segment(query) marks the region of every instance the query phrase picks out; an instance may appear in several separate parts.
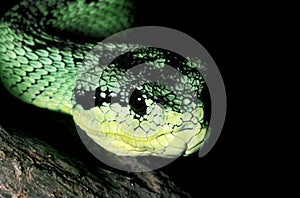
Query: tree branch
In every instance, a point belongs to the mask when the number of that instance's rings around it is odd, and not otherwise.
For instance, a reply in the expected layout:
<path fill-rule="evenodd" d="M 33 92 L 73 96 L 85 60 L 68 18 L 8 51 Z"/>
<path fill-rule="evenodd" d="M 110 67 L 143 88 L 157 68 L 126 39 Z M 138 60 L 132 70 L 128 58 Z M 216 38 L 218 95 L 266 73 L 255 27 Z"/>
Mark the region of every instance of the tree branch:
<path fill-rule="evenodd" d="M 11 131 L 7 132 L 0 126 L 0 197 L 145 197 L 191 197 L 186 193 L 181 191 L 170 179 L 170 178 L 160 171 L 155 171 L 140 173 L 132 173 L 109 170 L 100 166 L 97 167 L 95 172 L 88 170 L 84 163 L 69 156 L 60 153 L 52 147 L 41 140 L 30 137 L 23 134 L 17 133 Z"/>

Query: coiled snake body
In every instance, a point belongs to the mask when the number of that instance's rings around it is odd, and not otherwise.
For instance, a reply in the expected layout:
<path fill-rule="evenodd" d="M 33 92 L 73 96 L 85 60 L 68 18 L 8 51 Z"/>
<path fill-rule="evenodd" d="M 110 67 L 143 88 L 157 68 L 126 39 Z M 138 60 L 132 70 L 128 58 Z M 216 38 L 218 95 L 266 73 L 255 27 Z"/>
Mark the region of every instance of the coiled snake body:
<path fill-rule="evenodd" d="M 204 81 L 197 71 L 195 64 L 190 63 L 187 59 L 165 50 L 148 47 L 137 48 L 127 44 L 100 45 L 94 49 L 95 43 L 80 38 L 104 38 L 114 33 L 130 27 L 132 23 L 132 15 L 133 5 L 127 0 L 74 0 L 70 1 L 62 0 L 39 0 L 35 1 L 23 0 L 3 15 L 0 22 L 0 77 L 3 84 L 13 95 L 27 103 L 40 107 L 73 115 L 75 122 L 86 132 L 88 136 L 105 149 L 118 155 L 129 156 L 144 156 L 151 155 L 165 157 L 176 157 L 182 155 L 188 155 L 198 150 L 202 145 L 207 135 L 207 125 L 203 118 L 203 104 L 201 100 L 195 101 L 184 91 L 194 91 L 199 100 Z M 122 52 L 129 49 L 130 53 L 125 53 L 111 63 L 106 69 L 99 71 L 92 69 L 93 65 L 78 78 L 79 70 L 83 67 L 83 61 L 92 49 L 98 51 L 100 61 L 116 51 Z M 156 70 L 161 72 L 156 74 L 162 79 L 170 78 L 175 79 L 173 84 L 166 86 L 156 82 L 149 82 L 142 78 L 138 78 L 132 73 L 125 71 L 140 63 L 147 63 L 149 68 L 140 70 L 140 74 Z M 163 72 L 164 64 L 170 64 L 183 75 L 168 75 Z M 93 72 L 102 72 L 98 79 L 94 79 Z M 94 101 L 86 105 L 79 102 L 86 99 Z M 89 84 L 81 79 L 76 83 L 77 78 L 89 79 Z M 84 64 L 89 65 L 91 61 L 87 60 Z M 73 97 L 74 89 L 77 94 Z M 137 82 L 144 81 L 143 85 Z"/>

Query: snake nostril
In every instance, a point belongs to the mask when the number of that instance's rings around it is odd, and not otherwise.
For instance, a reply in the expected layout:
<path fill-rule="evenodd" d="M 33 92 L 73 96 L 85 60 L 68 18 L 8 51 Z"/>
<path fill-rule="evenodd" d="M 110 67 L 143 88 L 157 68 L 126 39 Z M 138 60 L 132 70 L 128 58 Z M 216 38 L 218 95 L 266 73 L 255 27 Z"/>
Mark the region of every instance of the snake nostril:
<path fill-rule="evenodd" d="M 147 106 L 145 102 L 145 98 L 142 95 L 139 90 L 135 89 L 131 95 L 129 101 L 129 103 L 133 111 L 137 114 L 141 116 L 145 115 L 146 114 Z"/>

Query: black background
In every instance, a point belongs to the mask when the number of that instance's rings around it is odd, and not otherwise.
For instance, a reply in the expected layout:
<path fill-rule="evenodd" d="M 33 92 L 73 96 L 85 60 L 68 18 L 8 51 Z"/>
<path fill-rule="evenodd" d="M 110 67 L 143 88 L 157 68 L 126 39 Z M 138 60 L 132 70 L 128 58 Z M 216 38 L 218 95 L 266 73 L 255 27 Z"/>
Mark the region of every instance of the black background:
<path fill-rule="evenodd" d="M 242 196 L 245 194 L 249 195 L 255 192 L 260 186 L 256 184 L 248 184 L 251 179 L 254 166 L 255 156 L 251 154 L 251 145 L 246 145 L 250 137 L 251 129 L 242 124 L 247 119 L 245 115 L 249 110 L 247 107 L 248 100 L 243 93 L 248 88 L 249 84 L 242 80 L 248 71 L 249 57 L 248 59 L 250 44 L 254 39 L 258 26 L 255 25 L 255 10 L 251 10 L 251 5 L 241 5 L 213 2 L 209 3 L 202 1 L 167 1 L 151 1 L 138 1 L 137 6 L 138 24 L 145 25 L 155 25 L 173 28 L 181 31 L 195 38 L 208 51 L 215 61 L 222 75 L 226 89 L 228 102 L 226 119 L 224 127 L 220 137 L 213 149 L 204 157 L 200 158 L 196 155 L 191 156 L 187 159 L 183 158 L 177 160 L 169 166 L 162 168 L 167 172 L 186 190 L 191 193 L 193 197 L 198 197 L 209 196 L 213 197 L 222 196 Z"/>
<path fill-rule="evenodd" d="M 249 106 L 249 98 L 245 90 L 251 90 L 249 84 L 245 82 L 244 77 L 250 75 L 249 62 L 254 64 L 258 58 L 258 53 L 250 50 L 253 42 L 261 29 L 261 22 L 255 17 L 261 13 L 259 6 L 251 5 L 241 5 L 224 3 L 195 1 L 163 1 L 153 0 L 151 1 L 135 1 L 136 11 L 136 21 L 135 26 L 149 25 L 169 27 L 183 32 L 191 36 L 204 46 L 215 61 L 223 77 L 226 89 L 228 106 L 225 124 L 220 137 L 213 149 L 204 158 L 199 158 L 197 154 L 184 158 L 179 159 L 162 169 L 184 190 L 190 193 L 193 197 L 216 196 L 220 194 L 224 196 L 230 196 L 256 193 L 261 186 L 257 183 L 250 183 L 252 179 L 259 180 L 252 173 L 254 168 L 259 165 L 254 152 L 250 148 L 254 145 L 249 143 L 249 139 L 253 138 L 255 118 L 248 123 L 244 120 L 250 121 L 246 113 L 252 110 Z M 32 131 L 48 141 L 57 148 L 61 147 L 64 141 L 57 141 L 57 136 L 68 139 L 68 135 L 62 133 L 67 127 L 51 120 L 56 114 L 24 104 L 10 96 L 2 87 L 0 93 L 0 103 L 1 107 L 0 122 L 3 126 L 22 131 Z M 51 136 L 38 134 L 42 127 L 43 131 L 46 127 Z M 79 146 L 70 146 L 69 151 L 80 150 Z M 1 0 L 1 12 L 6 8 Z M 35 126 L 30 125 L 34 120 Z"/>

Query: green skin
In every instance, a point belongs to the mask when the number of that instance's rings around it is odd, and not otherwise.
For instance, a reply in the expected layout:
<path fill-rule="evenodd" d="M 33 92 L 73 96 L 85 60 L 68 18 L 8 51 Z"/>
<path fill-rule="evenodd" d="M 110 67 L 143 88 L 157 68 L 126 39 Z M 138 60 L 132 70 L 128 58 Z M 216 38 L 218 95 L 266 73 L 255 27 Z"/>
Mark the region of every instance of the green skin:
<path fill-rule="evenodd" d="M 170 64 L 174 56 L 165 50 L 142 48 L 132 45 L 125 44 L 97 45 L 98 55 L 90 59 L 87 56 L 97 43 L 79 41 L 77 35 L 81 37 L 101 39 L 131 26 L 133 5 L 127 0 L 109 0 L 97 2 L 81 0 L 71 1 L 60 0 L 36 1 L 24 0 L 12 8 L 0 20 L 0 77 L 3 84 L 13 95 L 25 102 L 40 107 L 72 115 L 77 125 L 86 132 L 88 136 L 105 149 L 117 155 L 128 156 L 146 156 L 151 155 L 163 157 L 177 157 L 182 155 L 186 156 L 200 149 L 207 137 L 207 124 L 203 118 L 203 105 L 201 101 L 192 101 L 191 92 L 200 97 L 204 81 L 202 77 L 197 74 L 196 69 L 202 66 L 196 61 L 192 62 L 185 58 L 181 59 L 174 67 L 181 75 L 170 76 L 161 74 L 160 79 L 175 78 L 174 85 L 167 86 L 157 83 L 149 82 L 144 78 L 138 79 L 129 69 L 140 63 L 147 63 L 149 67 L 162 71 L 164 64 Z M 104 69 L 94 69 L 93 60 L 102 60 L 104 51 L 112 54 L 118 51 L 130 51 L 127 60 L 132 60 L 133 65 L 125 67 L 122 61 L 117 61 Z M 80 103 L 78 98 L 86 97 L 87 93 L 94 92 L 98 88 L 95 99 L 120 96 L 119 101 L 113 100 L 109 102 L 105 100 L 95 106 L 87 107 Z M 140 94 L 137 98 L 145 107 L 142 114 L 139 108 L 132 105 L 131 92 L 133 88 Z M 137 81 L 144 81 L 143 85 L 133 82 Z M 141 73 L 148 73 L 145 68 Z M 85 65 L 81 64 L 85 58 Z M 189 89 L 189 94 L 184 93 Z M 68 36 L 73 35 L 72 40 Z M 95 73 L 101 73 L 98 77 Z"/>

